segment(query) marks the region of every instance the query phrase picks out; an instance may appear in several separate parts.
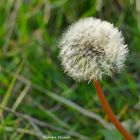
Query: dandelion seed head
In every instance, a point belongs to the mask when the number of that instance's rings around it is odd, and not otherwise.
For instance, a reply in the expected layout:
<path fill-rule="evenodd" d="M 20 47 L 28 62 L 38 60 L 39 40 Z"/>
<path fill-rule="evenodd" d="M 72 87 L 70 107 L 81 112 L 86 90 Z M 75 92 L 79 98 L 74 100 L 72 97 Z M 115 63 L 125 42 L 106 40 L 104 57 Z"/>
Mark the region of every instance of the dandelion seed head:
<path fill-rule="evenodd" d="M 81 19 L 77 22 L 72 24 L 63 34 L 59 44 L 60 50 L 60 59 L 63 67 L 65 71 L 69 76 L 78 81 L 88 80 L 89 81 L 93 79 L 93 80 L 102 79 L 102 78 L 107 76 L 111 76 L 115 73 L 120 72 L 124 67 L 124 62 L 125 62 L 128 51 L 127 45 L 124 43 L 124 39 L 121 32 L 112 24 L 106 21 L 102 21 L 102 20 L 90 17 L 90 18 Z"/>

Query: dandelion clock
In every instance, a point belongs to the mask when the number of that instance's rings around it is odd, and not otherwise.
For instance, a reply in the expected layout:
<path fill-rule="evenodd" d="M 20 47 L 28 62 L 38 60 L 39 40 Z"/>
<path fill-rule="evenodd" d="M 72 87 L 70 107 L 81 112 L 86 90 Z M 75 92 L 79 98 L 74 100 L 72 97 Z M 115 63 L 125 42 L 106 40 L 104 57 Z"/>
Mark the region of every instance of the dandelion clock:
<path fill-rule="evenodd" d="M 88 82 L 93 81 L 94 84 L 98 95 L 103 107 L 108 115 L 110 119 L 126 140 L 130 140 L 134 139 L 132 137 L 121 124 L 112 111 L 103 93 L 103 91 L 99 82 L 101 80 L 105 77 L 110 76 L 111 76 L 115 73 L 118 73 L 122 71 L 124 67 L 124 62 L 125 62 L 128 51 L 127 45 L 124 43 L 124 39 L 121 32 L 112 24 L 106 21 L 102 21 L 102 20 L 90 17 L 90 18 L 81 19 L 77 22 L 71 25 L 62 36 L 62 37 L 59 44 L 60 50 L 60 54 L 59 56 L 63 67 L 65 72 L 66 73 L 75 80 L 79 82 L 82 81 L 86 81 Z"/>

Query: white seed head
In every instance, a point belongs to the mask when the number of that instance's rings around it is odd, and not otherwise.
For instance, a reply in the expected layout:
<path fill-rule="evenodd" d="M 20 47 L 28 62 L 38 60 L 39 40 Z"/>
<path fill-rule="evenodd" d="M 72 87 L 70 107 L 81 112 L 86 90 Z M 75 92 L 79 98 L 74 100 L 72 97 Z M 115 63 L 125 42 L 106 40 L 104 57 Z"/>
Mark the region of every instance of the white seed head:
<path fill-rule="evenodd" d="M 106 21 L 102 21 L 102 20 L 90 17 L 90 18 L 81 19 L 77 22 L 71 25 L 68 29 L 63 35 L 61 40 L 60 41 L 59 45 L 60 49 L 60 58 L 63 66 L 66 73 L 74 79 L 78 81 L 87 80 L 92 80 L 102 79 L 102 77 L 107 76 L 112 76 L 114 72 L 119 72 L 123 69 L 125 60 L 128 53 L 128 50 L 127 45 L 124 44 L 124 39 L 120 31 L 112 24 Z"/>

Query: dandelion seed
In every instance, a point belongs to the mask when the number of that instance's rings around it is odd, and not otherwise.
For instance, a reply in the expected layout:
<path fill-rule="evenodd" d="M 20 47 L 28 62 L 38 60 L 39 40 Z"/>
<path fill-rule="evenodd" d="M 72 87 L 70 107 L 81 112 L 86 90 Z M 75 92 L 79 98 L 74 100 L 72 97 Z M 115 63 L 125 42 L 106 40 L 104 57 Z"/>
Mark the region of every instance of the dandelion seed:
<path fill-rule="evenodd" d="M 121 71 L 124 67 L 124 62 L 125 62 L 128 51 L 127 45 L 124 43 L 124 39 L 120 31 L 112 24 L 106 21 L 102 21 L 102 20 L 90 17 L 90 18 L 81 19 L 77 22 L 71 25 L 68 29 L 63 35 L 61 40 L 59 44 L 60 48 L 60 58 L 65 71 L 69 76 L 78 81 L 87 80 L 94 80 L 101 79 L 104 77 L 108 76 L 112 76 L 114 72 L 116 73 Z"/>

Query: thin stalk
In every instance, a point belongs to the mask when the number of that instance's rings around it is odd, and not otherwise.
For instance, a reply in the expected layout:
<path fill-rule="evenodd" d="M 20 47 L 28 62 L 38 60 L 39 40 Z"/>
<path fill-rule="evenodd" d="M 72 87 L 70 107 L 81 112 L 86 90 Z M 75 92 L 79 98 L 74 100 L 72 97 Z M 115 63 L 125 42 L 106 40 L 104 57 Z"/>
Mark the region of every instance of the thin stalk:
<path fill-rule="evenodd" d="M 105 96 L 104 96 L 102 88 L 99 82 L 97 80 L 93 82 L 95 86 L 96 90 L 96 91 L 101 102 L 103 107 L 105 110 L 107 114 L 112 122 L 124 137 L 126 140 L 133 140 L 132 136 L 128 133 L 126 129 L 124 128 L 115 115 L 112 111 L 111 108 L 108 103 Z"/>

